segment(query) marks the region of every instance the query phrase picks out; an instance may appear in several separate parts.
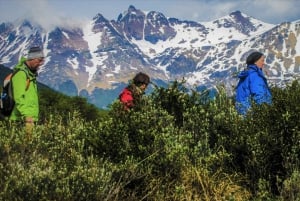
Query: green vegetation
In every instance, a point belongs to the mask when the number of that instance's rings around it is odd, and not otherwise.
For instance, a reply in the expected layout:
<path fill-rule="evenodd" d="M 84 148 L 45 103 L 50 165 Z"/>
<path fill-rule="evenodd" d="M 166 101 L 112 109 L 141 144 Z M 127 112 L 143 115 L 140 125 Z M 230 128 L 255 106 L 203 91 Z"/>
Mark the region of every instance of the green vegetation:
<path fill-rule="evenodd" d="M 6 121 L 0 121 L 0 200 L 62 200 L 66 201 L 79 200 L 133 201 L 138 200 L 161 201 L 228 200 L 232 201 L 261 200 L 280 200 L 292 201 L 300 200 L 300 156 L 300 131 L 299 127 L 300 111 L 300 85 L 297 80 L 284 89 L 273 87 L 273 105 L 254 106 L 249 114 L 244 119 L 236 113 L 233 99 L 227 96 L 223 87 L 218 87 L 216 98 L 211 99 L 206 91 L 198 92 L 185 88 L 183 81 L 171 83 L 167 88 L 157 88 L 132 111 L 122 111 L 119 101 L 113 102 L 108 111 L 100 111 L 81 98 L 64 96 L 45 89 L 41 91 L 41 122 L 37 125 L 31 138 L 26 138 L 23 130 L 18 125 L 11 125 Z"/>

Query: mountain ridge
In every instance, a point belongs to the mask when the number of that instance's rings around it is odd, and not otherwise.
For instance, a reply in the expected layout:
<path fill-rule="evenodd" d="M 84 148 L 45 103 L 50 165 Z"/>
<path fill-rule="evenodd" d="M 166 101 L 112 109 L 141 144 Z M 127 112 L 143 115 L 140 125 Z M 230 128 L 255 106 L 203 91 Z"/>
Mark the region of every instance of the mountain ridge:
<path fill-rule="evenodd" d="M 131 5 L 128 10 L 120 14 L 116 20 L 108 20 L 99 13 L 89 22 L 80 27 L 57 27 L 51 31 L 46 32 L 41 26 L 36 26 L 25 20 L 18 26 L 8 23 L 1 23 L 0 28 L 0 53 L 1 63 L 11 68 L 15 65 L 18 59 L 29 46 L 35 44 L 43 46 L 46 56 L 45 65 L 40 69 L 39 81 L 56 90 L 72 96 L 77 95 L 86 97 L 88 101 L 99 107 L 104 108 L 115 99 L 120 91 L 137 72 L 142 71 L 148 73 L 153 81 L 161 84 L 177 79 L 185 78 L 188 84 L 210 88 L 220 84 L 226 85 L 229 95 L 233 93 L 232 88 L 237 80 L 232 76 L 244 67 L 245 58 L 252 51 L 257 50 L 266 54 L 266 65 L 271 82 L 280 85 L 294 78 L 299 72 L 300 54 L 299 31 L 300 21 L 288 22 L 276 25 L 266 23 L 237 11 L 232 12 L 228 15 L 212 21 L 203 23 L 166 17 L 162 13 L 154 11 L 143 12 Z"/>

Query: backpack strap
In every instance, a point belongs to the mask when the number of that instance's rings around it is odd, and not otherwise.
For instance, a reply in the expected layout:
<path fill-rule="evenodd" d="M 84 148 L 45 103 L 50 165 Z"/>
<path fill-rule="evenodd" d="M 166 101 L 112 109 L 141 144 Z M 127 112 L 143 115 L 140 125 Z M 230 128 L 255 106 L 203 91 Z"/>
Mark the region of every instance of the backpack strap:
<path fill-rule="evenodd" d="M 30 83 L 30 79 L 28 77 L 26 81 L 26 86 L 25 90 L 27 91 L 29 87 Z"/>

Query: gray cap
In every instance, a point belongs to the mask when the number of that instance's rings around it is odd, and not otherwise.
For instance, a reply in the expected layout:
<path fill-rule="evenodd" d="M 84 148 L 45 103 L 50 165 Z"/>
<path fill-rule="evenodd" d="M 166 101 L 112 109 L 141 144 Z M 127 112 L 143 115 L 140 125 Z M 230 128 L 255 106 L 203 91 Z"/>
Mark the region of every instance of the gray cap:
<path fill-rule="evenodd" d="M 28 54 L 27 59 L 29 60 L 39 58 L 44 58 L 44 55 L 42 49 L 39 47 L 31 47 L 28 52 Z"/>

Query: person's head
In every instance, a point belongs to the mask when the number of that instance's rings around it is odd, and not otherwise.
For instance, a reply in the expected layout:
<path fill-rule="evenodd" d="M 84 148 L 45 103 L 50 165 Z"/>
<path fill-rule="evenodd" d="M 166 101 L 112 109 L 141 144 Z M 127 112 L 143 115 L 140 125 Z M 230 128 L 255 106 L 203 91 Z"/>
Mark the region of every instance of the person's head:
<path fill-rule="evenodd" d="M 39 47 L 31 47 L 28 52 L 26 63 L 29 68 L 33 71 L 37 71 L 40 66 L 44 63 L 44 55 L 42 49 Z"/>
<path fill-rule="evenodd" d="M 137 73 L 133 79 L 133 81 L 134 85 L 135 85 L 140 88 L 140 89 L 145 90 L 150 82 L 150 78 L 147 74 L 140 72 L 138 73 Z"/>
<path fill-rule="evenodd" d="M 257 67 L 262 68 L 263 68 L 264 64 L 265 64 L 264 62 L 265 58 L 263 54 L 259 52 L 253 52 L 247 57 L 246 62 L 247 66 L 250 65 L 255 64 Z"/>

